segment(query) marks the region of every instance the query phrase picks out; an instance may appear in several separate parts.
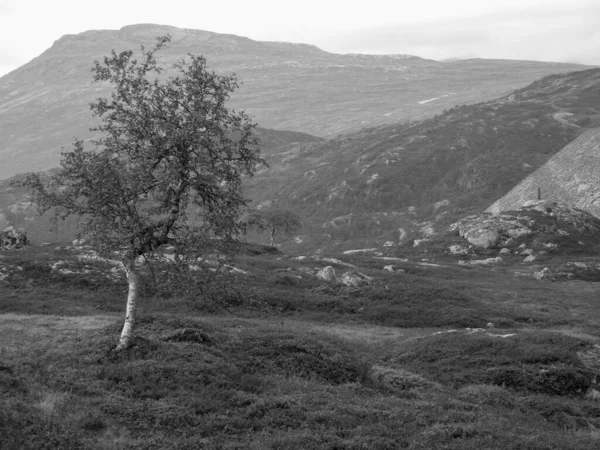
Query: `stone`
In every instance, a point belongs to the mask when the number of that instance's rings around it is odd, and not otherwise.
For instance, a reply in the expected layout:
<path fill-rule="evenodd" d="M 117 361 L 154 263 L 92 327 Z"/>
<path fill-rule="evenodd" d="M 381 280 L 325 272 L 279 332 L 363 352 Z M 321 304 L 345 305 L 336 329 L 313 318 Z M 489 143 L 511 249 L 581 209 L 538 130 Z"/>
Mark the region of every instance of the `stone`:
<path fill-rule="evenodd" d="M 550 270 L 546 267 L 542 271 L 536 272 L 534 272 L 533 277 L 537 280 L 551 281 L 555 281 L 555 278 Z"/>
<path fill-rule="evenodd" d="M 385 247 L 393 247 L 395 245 L 394 242 L 390 241 L 386 241 L 383 245 Z"/>
<path fill-rule="evenodd" d="M 0 249 L 20 249 L 30 244 L 29 243 L 25 230 L 17 230 L 12 225 L 3 230 L 5 231 L 0 232 Z"/>
<path fill-rule="evenodd" d="M 391 272 L 395 272 L 396 271 L 396 267 L 393 265 L 387 265 L 383 267 L 383 271 L 384 270 Z"/>
<path fill-rule="evenodd" d="M 517 240 L 511 237 L 505 241 L 504 246 L 507 247 L 513 247 L 517 245 Z"/>
<path fill-rule="evenodd" d="M 532 255 L 530 255 L 526 257 L 523 262 L 526 263 L 531 263 L 535 261 L 536 260 L 536 256 Z"/>
<path fill-rule="evenodd" d="M 455 255 L 464 255 L 469 253 L 469 249 L 459 244 L 455 244 L 450 246 L 449 249 L 450 252 Z"/>
<path fill-rule="evenodd" d="M 491 247 L 495 245 L 499 240 L 500 236 L 497 230 L 493 229 L 477 229 L 473 230 L 469 230 L 464 232 L 461 236 L 465 238 L 469 243 L 475 246 L 486 249 Z M 460 234 L 460 228 L 458 233 Z"/>
<path fill-rule="evenodd" d="M 490 329 L 495 328 L 495 326 L 492 322 L 488 322 L 486 325 L 486 328 Z"/>
<path fill-rule="evenodd" d="M 76 247 L 79 247 L 85 245 L 87 241 L 83 238 L 79 238 L 81 239 L 76 239 L 72 241 L 72 245 Z"/>
<path fill-rule="evenodd" d="M 434 204 L 433 207 L 434 212 L 437 211 L 441 208 L 446 207 L 450 205 L 450 201 L 447 199 L 445 200 L 439 201 Z"/>
<path fill-rule="evenodd" d="M 423 243 L 430 241 L 430 239 L 422 238 L 424 239 L 415 239 L 413 243 L 413 247 L 417 247 L 421 245 Z"/>
<path fill-rule="evenodd" d="M 373 281 L 373 278 L 359 272 L 346 272 L 339 278 L 339 283 L 345 286 L 352 287 L 358 287 L 362 285 L 369 284 Z"/>
<path fill-rule="evenodd" d="M 332 266 L 327 266 L 318 271 L 317 275 L 316 273 L 317 278 L 318 278 L 324 281 L 331 282 L 335 282 L 336 280 L 336 276 L 335 271 Z"/>
<path fill-rule="evenodd" d="M 498 255 L 495 259 L 496 264 L 497 263 L 501 263 L 503 262 L 503 258 L 499 256 Z"/>
<path fill-rule="evenodd" d="M 526 244 L 524 243 L 521 244 L 517 247 L 520 249 L 524 249 L 526 248 Z"/>
<path fill-rule="evenodd" d="M 585 399 L 595 401 L 600 401 L 600 393 L 598 390 L 591 388 L 586 392 Z"/>
<path fill-rule="evenodd" d="M 499 255 L 510 255 L 511 253 L 511 251 L 507 248 L 502 248 L 499 253 Z"/>
<path fill-rule="evenodd" d="M 529 256 L 534 254 L 534 250 L 532 249 L 527 249 L 527 248 L 520 252 L 520 255 L 525 256 Z"/>

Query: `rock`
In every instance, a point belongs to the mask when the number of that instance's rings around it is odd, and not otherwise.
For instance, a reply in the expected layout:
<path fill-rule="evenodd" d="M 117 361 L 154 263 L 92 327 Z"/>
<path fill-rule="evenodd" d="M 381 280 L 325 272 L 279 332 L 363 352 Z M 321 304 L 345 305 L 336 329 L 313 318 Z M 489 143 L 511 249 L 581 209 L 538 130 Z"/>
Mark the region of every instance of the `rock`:
<path fill-rule="evenodd" d="M 505 247 L 513 247 L 517 245 L 517 241 L 513 238 L 511 237 L 507 239 L 504 244 Z"/>
<path fill-rule="evenodd" d="M 534 278 L 537 280 L 551 281 L 555 281 L 555 278 L 552 273 L 548 268 L 544 268 L 543 270 L 538 272 L 534 272 Z"/>
<path fill-rule="evenodd" d="M 472 260 L 468 261 L 462 260 L 458 261 L 458 264 L 467 265 L 488 265 L 498 263 L 498 262 L 502 262 L 502 258 L 498 257 L 496 258 L 490 258 L 483 260 Z"/>
<path fill-rule="evenodd" d="M 318 278 L 324 281 L 331 282 L 335 282 L 336 280 L 336 276 L 335 271 L 332 266 L 327 266 L 322 269 L 316 274 L 317 278 Z"/>
<path fill-rule="evenodd" d="M 433 206 L 433 210 L 434 212 L 439 210 L 441 208 L 446 207 L 450 205 L 450 201 L 447 199 L 435 203 Z"/>
<path fill-rule="evenodd" d="M 585 399 L 595 401 L 600 401 L 600 393 L 598 390 L 591 388 L 586 392 Z"/>
<path fill-rule="evenodd" d="M 498 255 L 495 259 L 496 264 L 497 263 L 501 263 L 503 262 L 503 258 L 499 256 Z"/>
<path fill-rule="evenodd" d="M 19 249 L 24 247 L 29 244 L 29 242 L 25 230 L 17 230 L 12 225 L 3 230 L 5 231 L 0 232 L 0 249 Z"/>
<path fill-rule="evenodd" d="M 383 267 L 383 271 L 384 270 L 391 272 L 395 272 L 396 271 L 396 267 L 393 265 L 387 265 Z"/>
<path fill-rule="evenodd" d="M 510 255 L 511 253 L 511 251 L 507 248 L 502 248 L 499 253 L 499 255 Z"/>
<path fill-rule="evenodd" d="M 526 263 L 531 263 L 535 261 L 536 260 L 536 256 L 532 255 L 530 255 L 526 257 L 523 262 Z"/>
<path fill-rule="evenodd" d="M 459 244 L 455 244 L 450 246 L 449 249 L 450 252 L 455 255 L 462 255 L 467 254 L 469 253 L 469 249 Z"/>
<path fill-rule="evenodd" d="M 359 272 L 346 272 L 339 278 L 339 283 L 345 286 L 352 287 L 358 287 L 362 285 L 369 284 L 373 281 L 373 278 Z"/>
<path fill-rule="evenodd" d="M 390 241 L 386 241 L 383 245 L 385 247 L 393 247 L 395 245 L 394 242 Z"/>
<path fill-rule="evenodd" d="M 519 255 L 525 256 L 529 256 L 534 254 L 534 250 L 530 249 L 525 249 L 519 253 L 521 254 Z"/>
<path fill-rule="evenodd" d="M 413 243 L 413 247 L 417 247 L 426 242 L 428 242 L 431 240 L 429 239 L 423 238 L 425 239 L 415 239 Z"/>
<path fill-rule="evenodd" d="M 491 329 L 491 328 L 495 328 L 495 326 L 492 322 L 488 322 L 486 325 L 486 328 Z"/>
<path fill-rule="evenodd" d="M 589 269 L 589 268 L 588 264 L 581 262 L 573 262 L 569 264 L 571 264 L 577 267 L 578 268 L 585 269 L 585 270 Z"/>
<path fill-rule="evenodd" d="M 87 241 L 83 238 L 79 239 L 76 239 L 72 241 L 72 245 L 76 247 L 83 246 Z"/>
<path fill-rule="evenodd" d="M 549 249 L 554 250 L 558 249 L 558 244 L 550 242 L 546 242 L 548 243 L 544 243 L 543 246 Z"/>
<path fill-rule="evenodd" d="M 524 249 L 526 248 L 526 244 L 524 243 L 523 243 L 519 245 L 518 248 L 519 249 Z"/>
<path fill-rule="evenodd" d="M 500 236 L 498 230 L 492 229 L 487 229 L 472 229 L 464 230 L 462 233 L 459 228 L 459 235 L 464 238 L 470 243 L 475 246 L 486 249 L 491 247 L 497 244 L 499 240 Z"/>

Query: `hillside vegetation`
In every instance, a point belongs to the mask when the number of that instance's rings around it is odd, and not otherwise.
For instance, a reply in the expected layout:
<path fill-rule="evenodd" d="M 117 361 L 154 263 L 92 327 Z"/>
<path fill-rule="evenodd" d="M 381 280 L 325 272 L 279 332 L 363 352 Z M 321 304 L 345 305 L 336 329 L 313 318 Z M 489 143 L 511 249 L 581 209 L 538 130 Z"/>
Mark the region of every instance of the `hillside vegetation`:
<path fill-rule="evenodd" d="M 117 354 L 110 351 L 118 336 L 126 287 L 124 276 L 83 248 L 34 247 L 24 251 L 0 251 L 0 447 L 4 449 L 306 449 L 393 449 L 597 449 L 600 441 L 600 409 L 595 399 L 600 366 L 598 307 L 590 283 L 543 283 L 514 276 L 510 270 L 492 271 L 463 266 L 445 267 L 422 266 L 412 261 L 398 264 L 406 273 L 383 271 L 380 259 L 354 256 L 335 261 L 318 258 L 295 259 L 267 248 L 251 246 L 234 263 L 237 270 L 224 275 L 221 286 L 208 297 L 162 296 L 154 289 L 148 272 L 137 341 L 131 349 Z M 339 273 L 345 270 L 362 271 L 374 281 L 356 289 L 318 280 L 313 271 L 331 264 Z M 491 321 L 496 328 L 481 328 Z"/>
<path fill-rule="evenodd" d="M 587 129 L 600 126 L 600 68 L 567 74 L 549 76 L 499 99 L 474 105 L 457 106 L 433 118 L 414 124 L 405 124 L 366 129 L 322 143 L 297 145 L 294 149 L 267 155 L 272 168 L 250 182 L 250 195 L 258 201 L 270 199 L 299 212 L 307 224 L 305 244 L 318 246 L 325 242 L 346 247 L 380 245 L 387 240 L 397 243 L 444 229 L 450 223 L 467 214 L 482 211 Z"/>

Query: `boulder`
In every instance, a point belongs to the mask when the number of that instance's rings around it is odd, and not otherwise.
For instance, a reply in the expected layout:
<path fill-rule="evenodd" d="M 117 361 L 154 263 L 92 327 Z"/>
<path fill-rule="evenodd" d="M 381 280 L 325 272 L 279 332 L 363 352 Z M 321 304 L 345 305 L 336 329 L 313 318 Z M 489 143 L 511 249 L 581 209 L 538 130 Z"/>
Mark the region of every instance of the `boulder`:
<path fill-rule="evenodd" d="M 316 273 L 317 278 L 318 278 L 324 281 L 331 282 L 335 282 L 336 280 L 336 276 L 335 271 L 332 266 L 327 266 L 318 271 L 317 275 Z"/>
<path fill-rule="evenodd" d="M 25 230 L 18 230 L 11 226 L 10 226 L 3 230 L 5 231 L 0 232 L 0 249 L 19 249 L 24 247 L 29 244 L 29 243 Z"/>
<path fill-rule="evenodd" d="M 530 255 L 526 257 L 523 262 L 526 263 L 531 263 L 535 261 L 536 260 L 536 256 L 532 255 Z"/>
<path fill-rule="evenodd" d="M 390 272 L 394 272 L 396 271 L 396 267 L 393 265 L 387 265 L 382 269 Z"/>
<path fill-rule="evenodd" d="M 373 280 L 373 278 L 359 272 L 346 272 L 339 278 L 339 283 L 345 286 L 352 287 L 358 287 L 362 285 L 366 285 L 370 284 Z"/>
<path fill-rule="evenodd" d="M 551 281 L 555 281 L 555 278 L 552 273 L 548 268 L 544 268 L 543 270 L 538 272 L 534 272 L 534 278 L 537 280 Z"/>
<path fill-rule="evenodd" d="M 534 254 L 534 250 L 530 249 L 525 249 L 519 253 L 521 254 L 519 255 L 525 256 L 529 256 Z"/>
<path fill-rule="evenodd" d="M 461 255 L 468 254 L 470 249 L 466 247 L 459 244 L 455 244 L 450 246 L 449 249 L 450 253 L 456 255 Z"/>
<path fill-rule="evenodd" d="M 507 248 L 502 248 L 499 253 L 499 255 L 510 255 L 511 253 L 511 251 Z"/>

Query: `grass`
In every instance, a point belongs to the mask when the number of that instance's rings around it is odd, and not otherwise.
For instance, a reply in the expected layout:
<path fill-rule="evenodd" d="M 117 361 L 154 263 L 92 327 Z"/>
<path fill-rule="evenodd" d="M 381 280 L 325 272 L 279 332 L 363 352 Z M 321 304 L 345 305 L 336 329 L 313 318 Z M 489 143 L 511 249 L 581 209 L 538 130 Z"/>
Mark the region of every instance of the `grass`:
<path fill-rule="evenodd" d="M 0 449 L 364 449 L 596 449 L 600 444 L 600 405 L 583 396 L 599 374 L 589 363 L 600 335 L 592 323 L 597 306 L 583 284 L 570 286 L 570 296 L 564 284 L 531 284 L 505 271 L 491 272 L 407 265 L 406 275 L 383 272 L 375 259 L 352 259 L 360 271 L 376 278 L 374 285 L 356 289 L 337 287 L 318 281 L 301 270 L 328 264 L 312 260 L 296 261 L 283 254 L 249 254 L 239 257 L 235 266 L 250 271 L 250 275 L 228 274 L 229 286 L 223 294 L 228 310 L 186 298 L 161 298 L 145 290 L 137 337 L 132 349 L 116 354 L 112 351 L 121 326 L 125 287 L 123 281 L 95 276 L 95 272 L 62 274 L 44 268 L 59 258 L 80 269 L 73 254 L 32 249 L 22 252 L 3 252 L 1 262 L 11 275 L 0 283 L 2 315 L 0 325 Z M 494 319 L 499 326 L 484 330 L 465 329 Z M 493 285 L 517 292 L 520 300 L 507 293 L 493 293 Z M 575 337 L 564 334 L 571 328 Z"/>

